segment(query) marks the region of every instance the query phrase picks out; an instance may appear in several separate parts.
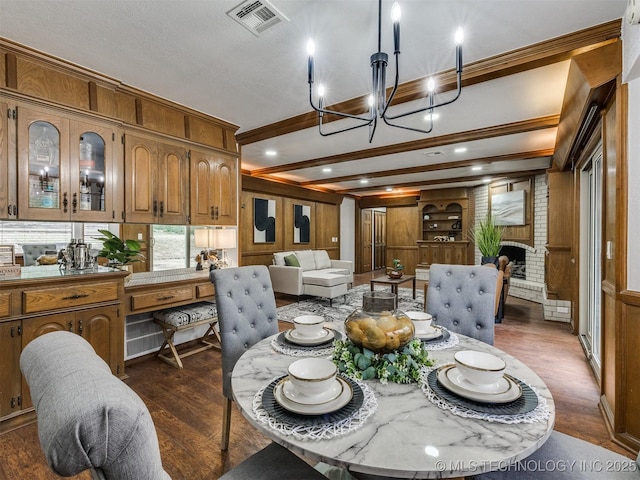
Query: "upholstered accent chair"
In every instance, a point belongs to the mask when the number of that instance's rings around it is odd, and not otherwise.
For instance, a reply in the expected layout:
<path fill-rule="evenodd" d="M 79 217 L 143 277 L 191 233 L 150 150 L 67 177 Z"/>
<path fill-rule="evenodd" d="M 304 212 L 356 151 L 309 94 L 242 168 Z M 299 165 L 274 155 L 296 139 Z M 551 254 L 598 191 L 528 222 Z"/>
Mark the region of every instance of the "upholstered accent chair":
<path fill-rule="evenodd" d="M 50 467 L 56 474 L 67 477 L 90 469 L 94 480 L 170 480 L 169 475 L 163 470 L 156 431 L 147 407 L 135 392 L 111 373 L 109 366 L 97 355 L 90 344 L 78 335 L 63 330 L 45 334 L 31 341 L 24 349 L 20 358 L 20 367 L 29 386 L 37 418 L 40 443 Z"/>
<path fill-rule="evenodd" d="M 228 450 L 231 417 L 232 395 L 231 377 L 234 366 L 241 355 L 257 342 L 278 332 L 278 325 L 275 298 L 268 269 L 262 265 L 212 270 L 209 278 L 214 284 L 221 344 L 223 387 L 223 394 L 226 400 L 223 413 L 222 450 Z"/>
<path fill-rule="evenodd" d="M 36 265 L 36 261 L 38 257 L 39 257 L 47 252 L 56 252 L 57 248 L 56 244 L 22 244 L 23 254 L 23 262 L 24 266 L 32 266 Z"/>
<path fill-rule="evenodd" d="M 492 345 L 494 341 L 495 308 L 498 277 L 498 269 L 472 265 L 458 265 L 432 264 L 430 269 L 426 303 L 426 311 L 432 315 L 434 320 L 437 324 L 455 332 L 478 339 Z"/>
<path fill-rule="evenodd" d="M 640 453 L 635 462 L 622 455 L 585 441 L 553 430 L 551 435 L 544 444 L 529 457 L 509 467 L 505 466 L 498 471 L 490 472 L 472 477 L 475 480 L 509 480 L 513 479 L 524 480 L 573 480 L 579 478 L 583 480 L 640 480 Z"/>

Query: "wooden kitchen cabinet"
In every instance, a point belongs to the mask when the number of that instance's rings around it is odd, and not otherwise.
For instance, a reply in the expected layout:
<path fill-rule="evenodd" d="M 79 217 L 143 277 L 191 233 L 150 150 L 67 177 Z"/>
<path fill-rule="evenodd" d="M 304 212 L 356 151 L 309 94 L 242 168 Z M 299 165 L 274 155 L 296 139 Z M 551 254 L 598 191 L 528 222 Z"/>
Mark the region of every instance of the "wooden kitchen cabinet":
<path fill-rule="evenodd" d="M 21 321 L 1 322 L 0 325 L 0 418 L 9 416 L 21 410 L 22 408 L 22 392 L 21 375 L 19 365 L 19 361 L 21 350 Z"/>
<path fill-rule="evenodd" d="M 235 225 L 237 221 L 237 205 L 238 161 L 236 156 L 212 150 L 198 150 L 192 149 L 190 153 L 191 183 L 191 224 L 198 225 Z"/>
<path fill-rule="evenodd" d="M 184 145 L 156 137 L 126 133 L 125 138 L 125 221 L 131 223 L 147 223 L 183 225 L 188 223 L 189 175 L 188 152 Z"/>
<path fill-rule="evenodd" d="M 121 154 L 116 142 L 120 135 L 116 125 L 94 119 L 76 116 L 54 110 L 18 104 L 17 110 L 18 194 L 18 219 L 106 222 L 120 221 L 122 215 L 123 193 L 117 186 L 122 180 Z"/>
<path fill-rule="evenodd" d="M 124 351 L 117 345 L 123 341 L 118 341 L 114 334 L 122 336 L 118 329 L 118 324 L 122 324 L 119 305 L 95 308 L 69 313 L 52 314 L 23 321 L 22 342 L 22 349 L 33 339 L 50 332 L 59 331 L 70 331 L 81 336 L 90 343 L 96 352 L 111 367 L 113 375 L 120 375 L 124 370 Z M 27 383 L 23 380 L 22 387 L 22 408 L 30 408 L 32 404 Z"/>
<path fill-rule="evenodd" d="M 85 338 L 105 361 L 116 376 L 124 376 L 124 309 L 122 303 L 124 296 L 124 278 L 127 273 L 105 269 L 101 272 L 69 273 L 61 272 L 56 266 L 23 267 L 21 278 L 0 281 L 0 303 L 3 307 L 0 317 L 0 432 L 7 430 L 28 422 L 32 419 L 33 408 L 27 384 L 22 377 L 19 366 L 19 359 L 23 348 L 36 337 L 53 331 L 70 331 Z"/>
<path fill-rule="evenodd" d="M 15 115 L 15 108 L 10 108 L 9 103 L 5 102 L 0 99 L 0 219 L 13 219 L 17 218 L 17 184 L 16 171 L 15 148 L 15 122 L 12 117 Z M 9 147 L 11 143 L 14 148 Z"/>

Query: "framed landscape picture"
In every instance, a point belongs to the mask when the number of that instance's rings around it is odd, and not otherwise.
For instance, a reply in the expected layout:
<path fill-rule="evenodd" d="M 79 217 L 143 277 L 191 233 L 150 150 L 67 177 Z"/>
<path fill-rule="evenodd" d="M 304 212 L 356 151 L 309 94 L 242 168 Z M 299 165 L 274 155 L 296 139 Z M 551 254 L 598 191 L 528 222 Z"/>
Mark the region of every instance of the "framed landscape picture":
<path fill-rule="evenodd" d="M 491 197 L 491 215 L 496 225 L 510 226 L 525 225 L 525 196 L 526 192 L 522 190 L 496 194 Z"/>

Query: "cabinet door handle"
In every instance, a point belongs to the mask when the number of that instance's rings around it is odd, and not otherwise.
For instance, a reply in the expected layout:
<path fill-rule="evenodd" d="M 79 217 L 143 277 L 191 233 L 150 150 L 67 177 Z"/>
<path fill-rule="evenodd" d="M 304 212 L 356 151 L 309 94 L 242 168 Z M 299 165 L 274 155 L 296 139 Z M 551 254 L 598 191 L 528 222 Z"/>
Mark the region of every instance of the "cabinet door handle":
<path fill-rule="evenodd" d="M 211 206 L 211 213 L 210 215 L 212 220 L 215 219 L 215 210 L 214 206 Z"/>
<path fill-rule="evenodd" d="M 172 295 L 168 295 L 170 296 L 166 296 L 158 297 L 158 300 L 163 301 L 172 299 L 176 296 Z"/>
<path fill-rule="evenodd" d="M 73 332 L 73 322 L 71 321 L 69 321 L 68 326 L 69 332 Z"/>
<path fill-rule="evenodd" d="M 155 217 L 158 213 L 158 204 L 157 200 L 154 200 L 153 205 L 153 214 Z"/>
<path fill-rule="evenodd" d="M 17 217 L 18 213 L 18 209 L 17 205 L 13 205 L 13 215 Z"/>
<path fill-rule="evenodd" d="M 81 319 L 79 322 L 78 330 L 78 334 L 81 335 L 82 335 L 83 331 L 83 322 Z"/>
<path fill-rule="evenodd" d="M 67 193 L 66 191 L 63 195 L 63 212 L 66 213 L 68 212 L 68 202 Z"/>
<path fill-rule="evenodd" d="M 216 205 L 215 210 L 215 219 L 217 220 L 219 217 L 218 207 Z"/>
<path fill-rule="evenodd" d="M 164 202 L 162 201 L 160 201 L 160 217 L 163 217 L 164 213 Z"/>
<path fill-rule="evenodd" d="M 84 298 L 89 296 L 89 294 L 75 294 L 61 298 L 64 300 L 68 300 L 75 299 Z"/>
<path fill-rule="evenodd" d="M 72 213 L 74 213 L 74 215 L 77 211 L 78 202 L 77 197 L 77 193 L 73 193 L 72 208 Z"/>

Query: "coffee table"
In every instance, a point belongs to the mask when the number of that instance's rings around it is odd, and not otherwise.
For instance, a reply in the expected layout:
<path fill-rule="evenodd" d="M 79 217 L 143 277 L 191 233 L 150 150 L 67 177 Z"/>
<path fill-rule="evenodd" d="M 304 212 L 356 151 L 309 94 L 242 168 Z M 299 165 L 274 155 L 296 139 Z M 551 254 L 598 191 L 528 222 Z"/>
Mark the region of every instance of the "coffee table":
<path fill-rule="evenodd" d="M 390 278 L 387 276 L 383 276 L 375 278 L 370 280 L 370 287 L 373 292 L 375 283 L 379 284 L 390 285 L 392 293 L 398 295 L 398 285 L 407 282 L 412 281 L 413 299 L 417 298 L 416 297 L 416 277 L 413 275 L 403 275 L 402 277 L 395 279 Z"/>

